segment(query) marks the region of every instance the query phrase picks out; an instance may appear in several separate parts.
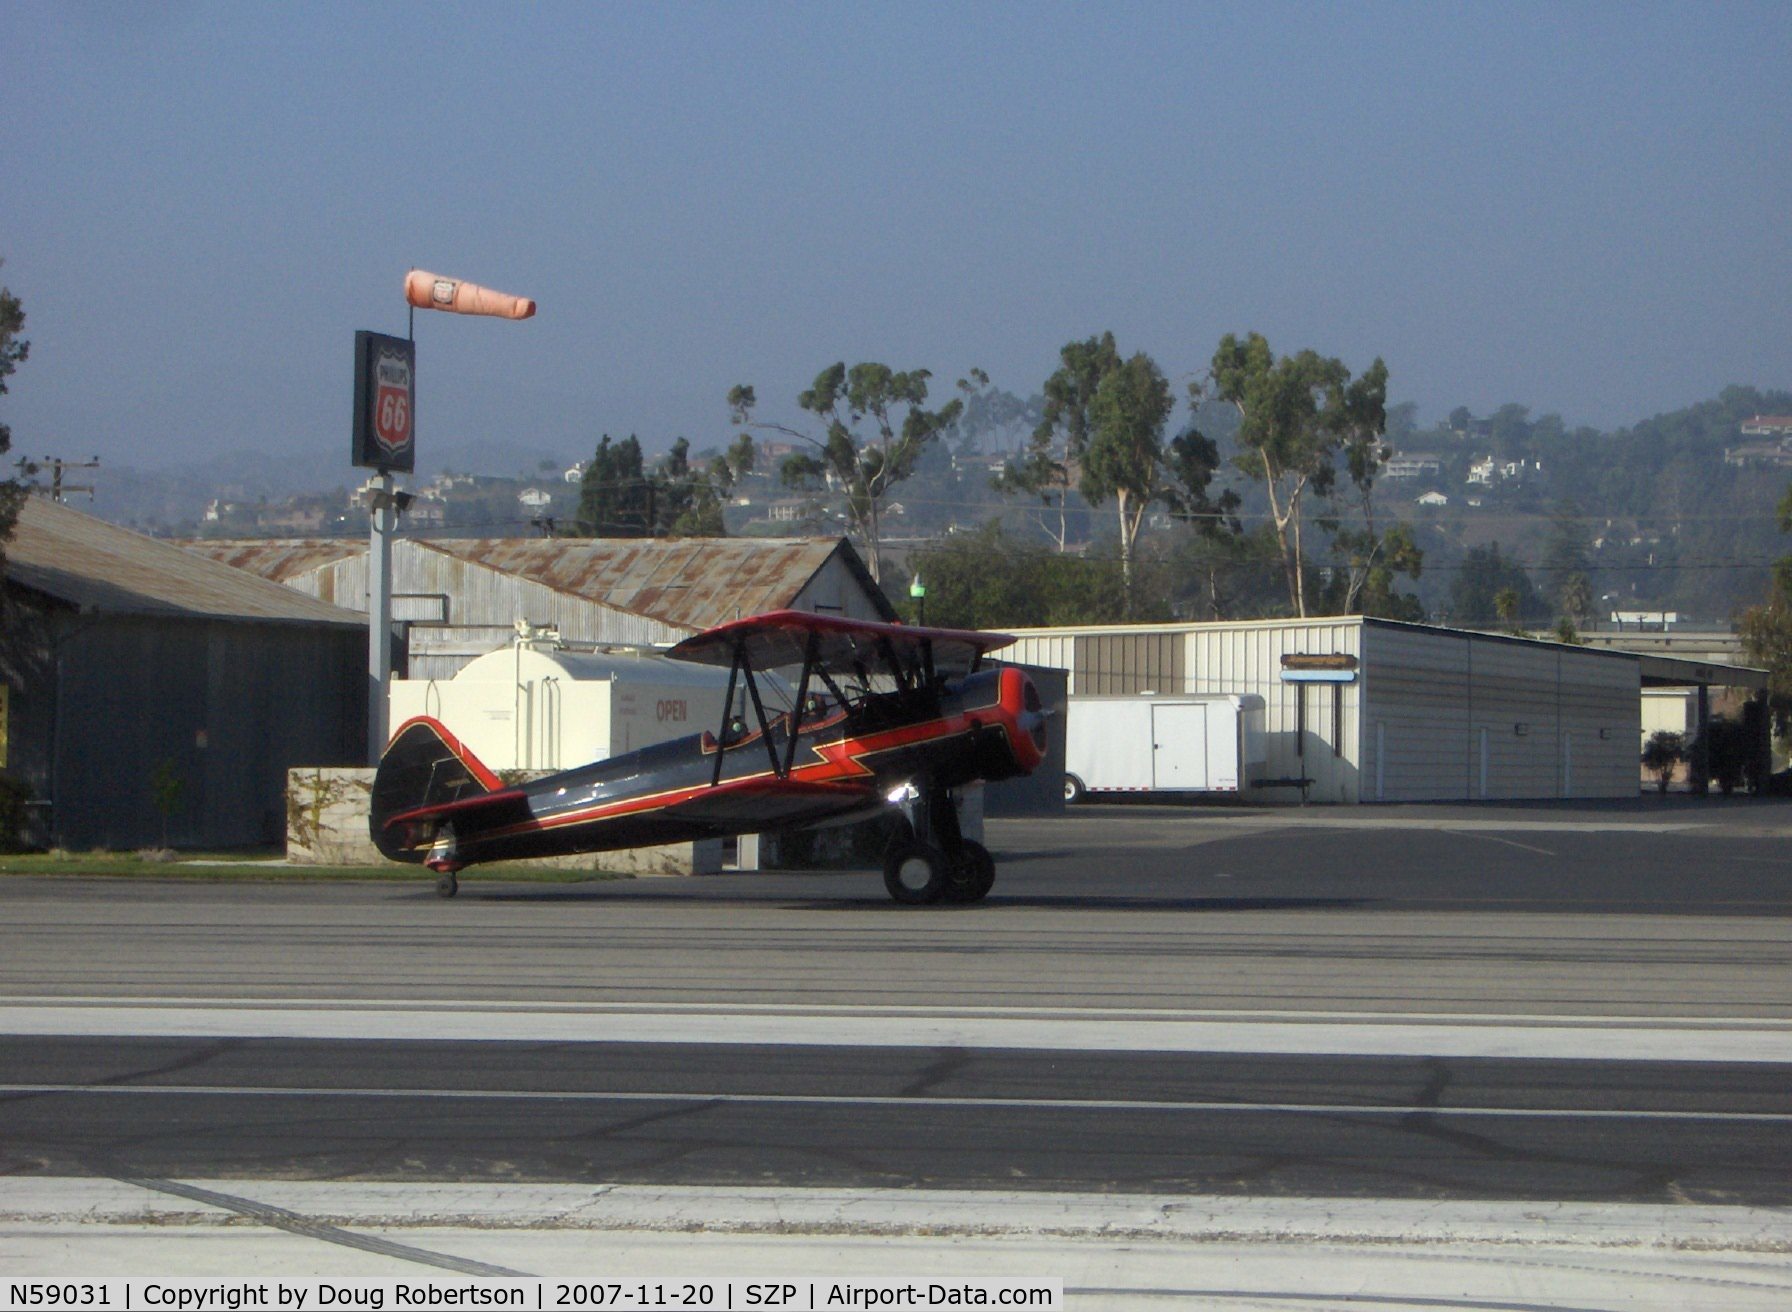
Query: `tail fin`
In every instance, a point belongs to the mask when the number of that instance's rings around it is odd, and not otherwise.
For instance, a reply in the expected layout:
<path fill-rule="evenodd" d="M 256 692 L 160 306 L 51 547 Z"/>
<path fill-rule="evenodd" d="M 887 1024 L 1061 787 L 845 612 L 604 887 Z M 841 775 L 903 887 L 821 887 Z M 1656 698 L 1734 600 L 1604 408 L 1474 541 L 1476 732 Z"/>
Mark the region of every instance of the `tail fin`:
<path fill-rule="evenodd" d="M 427 837 L 408 825 L 388 826 L 394 815 L 471 800 L 502 789 L 506 786 L 439 722 L 429 717 L 416 717 L 400 727 L 382 756 L 372 785 L 369 828 L 372 842 L 389 859 L 414 862 L 424 859 L 418 841 Z"/>

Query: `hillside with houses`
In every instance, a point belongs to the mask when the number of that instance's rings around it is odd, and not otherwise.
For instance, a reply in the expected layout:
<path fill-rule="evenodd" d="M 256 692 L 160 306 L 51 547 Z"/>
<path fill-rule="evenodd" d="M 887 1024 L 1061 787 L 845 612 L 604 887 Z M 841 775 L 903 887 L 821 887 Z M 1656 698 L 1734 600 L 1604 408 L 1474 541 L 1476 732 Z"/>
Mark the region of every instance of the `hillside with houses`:
<path fill-rule="evenodd" d="M 1669 612 L 1720 624 L 1762 597 L 1771 563 L 1786 551 L 1775 508 L 1792 477 L 1792 393 L 1733 386 L 1709 401 L 1613 431 L 1568 427 L 1561 418 L 1512 403 L 1480 416 L 1463 407 L 1427 425 L 1410 404 L 1391 406 L 1373 505 L 1384 522 L 1411 524 L 1424 564 L 1409 591 L 1429 618 L 1478 623 L 1493 617 L 1466 613 L 1472 578 L 1492 554 L 1525 577 L 1526 619 L 1545 622 L 1551 609 L 1552 575 L 1566 557 L 1581 561 L 1594 589 L 1591 614 Z M 996 479 L 1022 449 L 1038 402 L 1010 396 L 1008 405 L 970 414 L 931 445 L 886 503 L 885 551 L 899 562 L 920 545 L 1001 525 L 1001 542 L 1017 549 L 1055 548 L 1060 533 L 1068 553 L 1099 560 L 1112 551 L 1110 513 L 1091 510 L 1074 491 L 1057 507 L 997 490 Z M 369 530 L 364 491 L 346 466 L 334 486 L 319 489 L 315 463 L 244 459 L 197 471 L 86 470 L 93 497 L 73 503 L 159 537 L 205 538 L 360 536 Z M 590 457 L 500 450 L 485 454 L 485 468 L 509 459 L 513 473 L 475 473 L 447 465 L 409 480 L 404 531 L 424 537 L 541 537 L 577 534 Z M 786 440 L 759 440 L 754 457 L 718 498 L 720 521 L 731 536 L 810 536 L 844 531 L 839 493 L 827 487 L 795 491 L 779 477 L 780 464 L 800 447 Z M 1142 540 L 1173 613 L 1193 615 L 1220 594 L 1193 576 L 1213 568 L 1185 526 L 1153 512 Z M 1267 509 L 1260 486 L 1229 466 L 1218 482 L 1238 495 L 1241 550 L 1229 569 L 1248 571 L 1251 535 L 1261 530 Z M 1232 613 L 1276 613 L 1276 590 L 1244 582 L 1229 590 Z M 1234 415 L 1208 406 L 1191 419 L 1231 457 Z M 668 515 L 643 512 L 622 533 L 672 533 Z M 663 478 L 665 459 L 643 440 L 645 481 Z M 690 453 L 691 479 L 724 453 L 719 445 Z"/>

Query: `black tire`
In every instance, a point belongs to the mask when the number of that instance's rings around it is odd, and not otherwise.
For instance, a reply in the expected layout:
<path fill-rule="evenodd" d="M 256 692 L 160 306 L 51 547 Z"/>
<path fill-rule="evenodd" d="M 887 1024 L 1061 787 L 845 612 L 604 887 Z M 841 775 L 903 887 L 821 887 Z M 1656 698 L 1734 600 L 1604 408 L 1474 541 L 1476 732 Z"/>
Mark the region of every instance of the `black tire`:
<path fill-rule="evenodd" d="M 884 864 L 884 881 L 891 898 L 904 905 L 926 905 L 939 900 L 947 886 L 949 864 L 943 852 L 930 845 L 909 841 L 899 841 L 890 848 Z"/>
<path fill-rule="evenodd" d="M 971 840 L 965 840 L 958 860 L 954 863 L 944 891 L 944 899 L 949 902 L 964 904 L 980 901 L 989 893 L 995 880 L 995 864 L 992 856 L 982 844 Z"/>
<path fill-rule="evenodd" d="M 1066 773 L 1064 777 L 1063 795 L 1066 805 L 1074 804 L 1083 800 L 1087 794 L 1087 790 L 1082 780 L 1073 774 Z"/>
<path fill-rule="evenodd" d="M 439 897 L 446 898 L 452 898 L 458 893 L 458 881 L 456 875 L 452 873 L 443 873 L 437 878 L 436 891 Z"/>

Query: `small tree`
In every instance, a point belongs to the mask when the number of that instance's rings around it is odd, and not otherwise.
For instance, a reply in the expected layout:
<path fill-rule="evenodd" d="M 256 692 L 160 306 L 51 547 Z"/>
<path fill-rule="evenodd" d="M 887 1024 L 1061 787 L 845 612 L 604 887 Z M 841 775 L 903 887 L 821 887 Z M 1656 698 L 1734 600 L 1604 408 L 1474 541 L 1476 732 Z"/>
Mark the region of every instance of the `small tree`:
<path fill-rule="evenodd" d="M 180 773 L 176 762 L 171 758 L 163 758 L 152 771 L 149 781 L 151 801 L 161 818 L 162 826 L 162 847 L 166 849 L 169 845 L 169 825 L 173 817 L 180 808 L 185 788 L 185 782 Z"/>
<path fill-rule="evenodd" d="M 1515 632 L 1518 631 L 1518 620 L 1521 604 L 1521 595 L 1515 587 L 1506 587 L 1499 590 L 1494 597 L 1494 608 L 1499 621 Z"/>
<path fill-rule="evenodd" d="M 1700 747 L 1710 780 L 1715 781 L 1724 796 L 1730 796 L 1743 782 L 1752 752 L 1748 735 L 1741 722 L 1724 715 L 1714 715 L 1708 719 L 1702 743 L 1696 741 L 1688 750 L 1689 759 L 1695 761 L 1700 757 Z"/>
<path fill-rule="evenodd" d="M 1642 751 L 1641 760 L 1642 766 L 1657 778 L 1659 791 L 1665 794 L 1679 764 L 1686 759 L 1686 749 L 1684 737 L 1681 733 L 1665 730 L 1658 730 L 1649 737 Z"/>
<path fill-rule="evenodd" d="M 1768 596 L 1762 604 L 1749 608 L 1739 616 L 1737 628 L 1750 663 L 1768 669 L 1771 710 L 1776 731 L 1782 735 L 1792 729 L 1792 557 L 1784 557 L 1776 561 L 1771 572 Z M 1792 487 L 1778 504 L 1778 520 L 1782 532 L 1792 532 Z"/>
<path fill-rule="evenodd" d="M 0 396 L 8 391 L 6 380 L 28 356 L 29 343 L 18 336 L 26 321 L 20 301 L 5 286 L 0 286 Z M 5 477 L 5 463 L 0 459 L 0 572 L 4 569 L 4 542 L 10 536 L 25 495 L 25 486 L 22 479 Z M 0 458 L 4 457 L 11 445 L 10 428 L 0 421 Z"/>

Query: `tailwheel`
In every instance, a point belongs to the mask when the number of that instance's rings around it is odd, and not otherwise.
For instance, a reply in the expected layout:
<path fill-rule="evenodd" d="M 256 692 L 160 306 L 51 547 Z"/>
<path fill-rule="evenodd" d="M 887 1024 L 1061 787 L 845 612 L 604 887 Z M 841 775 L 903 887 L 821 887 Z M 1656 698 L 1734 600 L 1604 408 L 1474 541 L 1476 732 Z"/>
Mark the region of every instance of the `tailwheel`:
<path fill-rule="evenodd" d="M 944 891 L 944 900 L 955 903 L 972 903 L 982 900 L 990 891 L 995 880 L 995 862 L 985 846 L 973 840 L 965 840 L 956 860 L 952 863 Z"/>
<path fill-rule="evenodd" d="M 893 845 L 886 856 L 884 867 L 884 881 L 891 898 L 905 905 L 925 905 L 939 900 L 948 884 L 949 864 L 943 852 L 931 845 L 904 839 Z"/>

